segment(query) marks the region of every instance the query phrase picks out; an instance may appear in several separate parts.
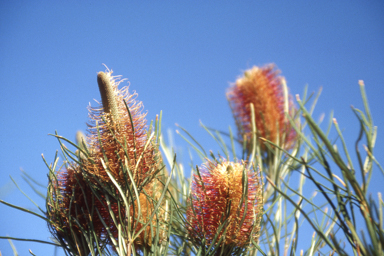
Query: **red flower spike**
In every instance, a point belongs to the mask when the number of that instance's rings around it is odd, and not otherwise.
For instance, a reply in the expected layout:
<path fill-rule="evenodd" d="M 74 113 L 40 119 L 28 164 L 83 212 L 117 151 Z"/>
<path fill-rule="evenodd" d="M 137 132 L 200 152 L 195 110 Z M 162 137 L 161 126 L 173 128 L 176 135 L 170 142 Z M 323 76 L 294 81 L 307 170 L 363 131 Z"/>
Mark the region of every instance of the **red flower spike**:
<path fill-rule="evenodd" d="M 243 202 L 239 210 L 239 205 L 243 194 L 242 177 L 246 162 L 236 163 L 224 161 L 219 164 L 208 160 L 200 169 L 201 181 L 199 176 L 195 174 L 192 184 L 191 200 L 189 202 L 187 213 L 188 227 L 189 235 L 196 241 L 201 241 L 205 238 L 209 246 L 211 244 L 220 226 L 227 220 L 229 221 L 223 244 L 228 245 L 235 245 L 241 247 L 247 246 L 251 238 L 255 241 L 258 239 L 260 228 L 260 215 L 262 211 L 263 204 L 261 183 L 259 175 L 247 169 L 248 181 L 247 207 L 243 223 L 241 224 L 245 209 L 245 202 Z M 222 239 L 224 228 L 220 233 L 216 242 Z M 229 210 L 229 216 L 226 215 Z"/>
<path fill-rule="evenodd" d="M 64 239 L 70 245 L 78 250 L 79 255 L 83 256 L 88 255 L 88 245 L 81 245 L 81 236 L 84 235 L 82 230 L 90 230 L 91 225 L 99 238 L 102 238 L 106 232 L 105 227 L 95 211 L 96 207 L 103 216 L 107 212 L 98 199 L 93 197 L 93 193 L 80 170 L 79 166 L 70 166 L 59 171 L 56 176 L 57 181 L 53 179 L 48 187 L 48 196 L 50 199 L 47 204 L 47 216 L 50 221 L 49 226 L 52 234 L 60 240 Z M 103 220 L 107 225 L 111 225 L 112 221 L 109 217 Z"/>
<path fill-rule="evenodd" d="M 250 104 L 254 104 L 256 126 L 257 132 L 257 137 L 263 137 L 271 141 L 276 143 L 278 138 L 281 146 L 282 144 L 287 150 L 293 147 L 297 136 L 289 121 L 285 116 L 284 110 L 285 100 L 283 89 L 283 78 L 277 75 L 281 72 L 275 69 L 273 63 L 260 68 L 255 66 L 245 72 L 243 77 L 239 78 L 236 82 L 227 92 L 227 97 L 231 106 L 238 130 L 239 138 L 251 142 L 252 134 L 251 109 Z M 289 112 L 292 117 L 294 113 L 294 107 L 291 98 L 287 96 Z"/>

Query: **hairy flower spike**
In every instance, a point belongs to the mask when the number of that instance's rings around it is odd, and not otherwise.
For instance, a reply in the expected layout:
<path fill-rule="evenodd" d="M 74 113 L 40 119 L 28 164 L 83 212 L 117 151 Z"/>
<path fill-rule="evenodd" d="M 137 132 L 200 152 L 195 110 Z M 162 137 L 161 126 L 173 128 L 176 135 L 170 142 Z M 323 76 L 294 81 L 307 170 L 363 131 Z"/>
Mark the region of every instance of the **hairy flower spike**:
<path fill-rule="evenodd" d="M 116 76 L 112 76 L 112 70 L 105 72 L 99 72 L 97 78 L 103 105 L 97 108 L 89 107 L 89 115 L 91 120 L 88 124 L 88 133 L 87 140 L 94 163 L 89 162 L 85 168 L 91 173 L 103 178 L 109 180 L 108 176 L 102 164 L 101 159 L 105 162 L 107 168 L 120 183 L 124 182 L 129 179 L 128 174 L 123 172 L 122 167 L 127 159 L 129 168 L 137 185 L 140 185 L 143 180 L 158 169 L 158 160 L 160 156 L 155 144 L 154 140 L 148 141 L 146 114 L 141 112 L 143 107 L 142 102 L 135 100 L 137 93 L 128 93 L 128 87 L 124 87 L 119 90 L 118 86 L 123 80 Z M 128 111 L 124 101 L 128 105 Z"/>
<path fill-rule="evenodd" d="M 240 140 L 251 141 L 252 135 L 251 109 L 250 104 L 254 104 L 257 135 L 257 137 L 263 137 L 275 143 L 279 142 L 280 145 L 284 145 L 287 149 L 292 148 L 295 142 L 296 133 L 285 116 L 286 110 L 290 116 L 294 116 L 294 110 L 293 103 L 284 91 L 283 78 L 277 75 L 281 72 L 275 69 L 274 64 L 270 64 L 263 67 L 254 67 L 244 72 L 244 76 L 238 79 L 234 85 L 227 90 L 227 97 L 231 106 L 238 130 Z"/>
<path fill-rule="evenodd" d="M 257 240 L 259 235 L 262 210 L 263 205 L 261 179 L 258 174 L 245 168 L 245 162 L 238 163 L 228 162 L 224 160 L 220 163 L 212 162 L 208 160 L 200 169 L 201 179 L 198 175 L 194 175 L 192 186 L 191 199 L 188 206 L 187 213 L 187 219 L 189 223 L 188 230 L 191 237 L 199 243 L 206 239 L 208 246 L 212 243 L 214 238 L 217 233 L 220 226 L 226 221 L 228 221 L 224 242 L 225 245 L 244 247 L 249 243 L 250 239 Z M 243 182 L 242 178 L 244 169 L 248 178 L 248 194 L 243 196 Z M 223 237 L 224 229 L 222 229 L 216 241 L 219 241 Z"/>

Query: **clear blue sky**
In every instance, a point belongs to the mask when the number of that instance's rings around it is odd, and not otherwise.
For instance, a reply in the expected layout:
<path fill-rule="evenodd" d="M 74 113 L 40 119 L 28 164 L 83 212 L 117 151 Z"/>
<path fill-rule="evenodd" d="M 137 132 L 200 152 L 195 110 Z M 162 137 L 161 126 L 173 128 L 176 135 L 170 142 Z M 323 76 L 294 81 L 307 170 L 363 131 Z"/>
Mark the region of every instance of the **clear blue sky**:
<path fill-rule="evenodd" d="M 323 113 L 328 114 L 332 109 L 349 142 L 353 144 L 359 130 L 350 105 L 363 108 L 357 80 L 364 79 L 375 124 L 380 128 L 375 155 L 384 164 L 384 99 L 384 1 L 208 1 L 146 1 L 142 3 L 130 1 L 62 1 L 0 1 L 0 104 L 1 110 L 0 157 L 0 187 L 11 187 L 9 174 L 44 208 L 44 201 L 35 196 L 21 178 L 19 169 L 22 168 L 43 184 L 47 183 L 47 170 L 41 158 L 42 152 L 50 163 L 59 145 L 55 138 L 46 135 L 55 132 L 74 140 L 76 131 L 86 129 L 87 105 L 95 99 L 100 99 L 96 82 L 97 71 L 104 71 L 103 62 L 117 74 L 129 79 L 132 90 L 136 90 L 148 113 L 148 119 L 153 119 L 162 109 L 164 129 L 176 130 L 174 124 L 178 123 L 190 131 L 207 149 L 218 150 L 218 146 L 199 125 L 199 119 L 209 126 L 224 130 L 234 123 L 225 96 L 225 90 L 246 68 L 273 62 L 282 70 L 292 94 L 301 94 L 305 85 L 309 85 L 310 91 L 317 91 L 322 85 L 323 93 L 315 112 L 316 119 Z M 50 235 L 44 222 L 16 210 L 0 205 L 0 235 L 48 240 Z M 53 247 L 22 242 L 14 242 L 20 255 L 28 255 L 29 248 L 37 255 L 53 255 Z M 35 208 L 16 188 L 5 194 L 0 194 L 1 199 L 25 207 Z M 0 240 L 0 249 L 4 256 L 13 255 L 7 240 Z M 175 134 L 176 145 L 186 145 Z M 380 179 L 372 185 L 382 191 Z M 186 148 L 182 157 L 187 158 Z"/>

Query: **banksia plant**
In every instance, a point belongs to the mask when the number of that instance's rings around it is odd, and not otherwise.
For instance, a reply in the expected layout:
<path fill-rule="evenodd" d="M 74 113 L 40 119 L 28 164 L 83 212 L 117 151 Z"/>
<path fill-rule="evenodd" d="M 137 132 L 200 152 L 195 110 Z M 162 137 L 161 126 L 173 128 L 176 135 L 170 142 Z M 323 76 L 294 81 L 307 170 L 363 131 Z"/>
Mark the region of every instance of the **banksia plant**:
<path fill-rule="evenodd" d="M 263 207 L 262 190 L 262 186 L 259 173 L 253 171 L 248 169 L 245 162 L 235 163 L 224 160 L 219 163 L 208 160 L 202 167 L 197 169 L 199 175 L 195 175 L 192 182 L 191 195 L 187 210 L 188 232 L 195 246 L 216 248 L 215 249 L 219 256 L 222 251 L 227 255 L 231 252 L 236 252 L 246 250 L 250 243 L 256 242 L 259 236 L 261 216 Z"/>
<path fill-rule="evenodd" d="M 112 71 L 98 72 L 97 79 L 102 99 L 97 108 L 89 108 L 88 135 L 77 134 L 75 143 L 56 134 L 65 160 L 60 166 L 57 152 L 52 165 L 45 162 L 49 170 L 45 211 L 36 205 L 41 212 L 33 211 L 0 200 L 2 204 L 34 215 L 46 221 L 54 239 L 48 241 L 0 236 L 5 239 L 41 242 L 63 248 L 66 255 L 78 256 L 119 255 L 259 255 L 363 255 L 384 255 L 383 203 L 382 194 L 371 196 L 370 180 L 378 178 L 377 168 L 384 172 L 374 154 L 377 132 L 370 112 L 363 82 L 359 82 L 365 110 L 353 109 L 361 129 L 354 144 L 355 153 L 351 154 L 348 144 L 336 119 L 332 117 L 325 132 L 311 116 L 319 94 L 308 108 L 311 97 L 305 90 L 303 98 L 296 97 L 298 108 L 293 105 L 285 82 L 274 65 L 250 68 L 226 93 L 238 127 L 239 141 L 244 144 L 239 153 L 231 128 L 228 133 L 203 126 L 221 148 L 216 159 L 213 149 L 209 154 L 188 131 L 179 126 L 186 136 L 178 132 L 192 147 L 203 162 L 190 179 L 185 178 L 183 165 L 176 160 L 172 145 L 166 145 L 161 137 L 161 117 L 148 127 L 141 102 L 136 100 L 136 93 L 129 93 L 127 88 L 117 88 L 123 79 L 112 75 Z M 170 173 L 166 171 L 158 149 L 161 145 Z M 25 175 L 26 180 L 36 192 L 33 179 Z M 331 138 L 333 128 L 338 139 Z M 305 125 L 300 125 L 300 117 Z"/>
<path fill-rule="evenodd" d="M 294 109 L 293 104 L 288 94 L 284 78 L 279 76 L 280 71 L 276 69 L 273 63 L 262 67 L 254 67 L 244 72 L 244 76 L 236 80 L 235 84 L 228 89 L 227 94 L 227 98 L 233 113 L 238 130 L 239 141 L 247 144 L 247 148 L 249 149 L 252 137 L 252 127 L 251 104 L 254 106 L 254 111 L 256 127 L 256 134 L 257 138 L 262 137 L 274 143 L 278 143 L 288 149 L 294 146 L 296 134 L 285 114 L 288 113 L 292 118 L 294 115 Z M 265 149 L 264 145 L 262 148 Z"/>

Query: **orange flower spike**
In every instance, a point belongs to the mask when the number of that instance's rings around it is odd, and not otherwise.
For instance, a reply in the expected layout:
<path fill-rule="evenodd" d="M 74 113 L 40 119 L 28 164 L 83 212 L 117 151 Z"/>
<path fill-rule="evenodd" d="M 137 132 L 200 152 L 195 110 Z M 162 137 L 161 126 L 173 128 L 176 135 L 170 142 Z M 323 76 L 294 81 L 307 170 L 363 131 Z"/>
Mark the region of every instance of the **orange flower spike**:
<path fill-rule="evenodd" d="M 99 72 L 97 76 L 98 83 L 102 100 L 101 106 L 97 108 L 89 108 L 90 121 L 88 124 L 88 130 L 89 134 L 87 138 L 92 157 L 96 164 L 89 164 L 86 168 L 89 172 L 97 175 L 105 180 L 110 180 L 103 167 L 101 161 L 106 156 L 109 161 L 105 163 L 115 178 L 120 182 L 125 182 L 125 178 L 121 168 L 121 161 L 124 161 L 127 152 L 128 167 L 134 176 L 134 180 L 138 185 L 149 175 L 156 170 L 159 154 L 154 145 L 154 142 L 150 142 L 146 148 L 147 138 L 147 122 L 145 118 L 146 114 L 141 112 L 143 107 L 142 102 L 134 100 L 138 96 L 135 92 L 131 95 L 128 91 L 128 87 L 124 87 L 119 90 L 118 87 L 123 80 L 118 76 L 112 76 L 112 71 Z M 130 112 L 128 112 L 124 102 L 126 102 Z M 98 130 L 100 134 L 100 141 L 98 135 Z"/>
<path fill-rule="evenodd" d="M 239 211 L 239 205 L 243 194 L 242 177 L 245 166 L 245 162 L 237 163 L 224 161 L 220 164 L 209 161 L 200 169 L 201 181 L 199 176 L 195 175 L 192 184 L 191 200 L 189 203 L 187 211 L 187 219 L 189 223 L 188 230 L 190 235 L 194 240 L 201 241 L 205 238 L 208 244 L 211 244 L 220 226 L 225 220 L 229 220 L 227 230 L 225 236 L 225 245 L 235 245 L 241 247 L 246 246 L 251 238 L 255 241 L 258 239 L 260 227 L 260 218 L 258 217 L 262 212 L 263 203 L 260 177 L 252 171 L 246 170 L 248 177 L 248 182 L 247 209 L 243 223 L 241 224 L 245 209 L 245 204 L 243 203 Z M 220 240 L 224 230 L 222 230 L 216 241 Z M 230 207 L 229 216 L 225 216 Z"/>
<path fill-rule="evenodd" d="M 285 144 L 285 148 L 289 149 L 293 147 L 296 137 L 296 133 L 285 116 L 285 112 L 286 100 L 288 100 L 287 105 L 289 110 L 294 110 L 293 102 L 288 97 L 284 97 L 284 91 L 283 78 L 277 75 L 281 72 L 275 69 L 275 65 L 271 64 L 260 68 L 255 66 L 251 69 L 245 71 L 244 76 L 238 79 L 234 85 L 227 91 L 227 96 L 232 109 L 238 130 L 239 136 L 241 140 L 251 141 L 252 135 L 251 109 L 250 104 L 254 104 L 256 126 L 257 132 L 257 137 L 263 137 L 276 143 L 279 138 L 280 144 Z"/>

